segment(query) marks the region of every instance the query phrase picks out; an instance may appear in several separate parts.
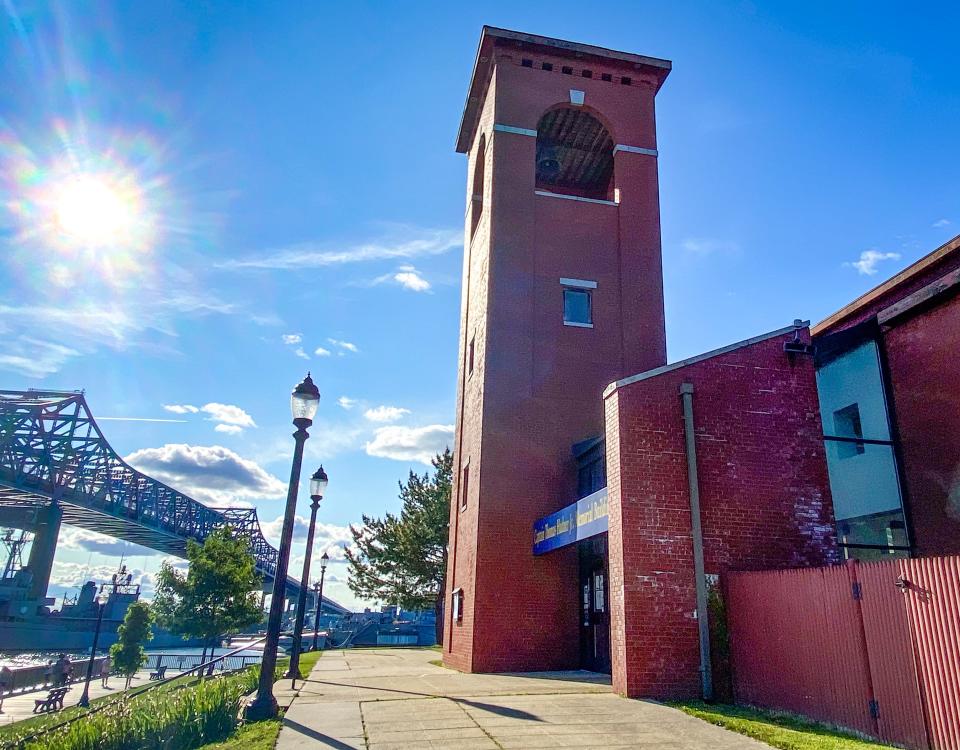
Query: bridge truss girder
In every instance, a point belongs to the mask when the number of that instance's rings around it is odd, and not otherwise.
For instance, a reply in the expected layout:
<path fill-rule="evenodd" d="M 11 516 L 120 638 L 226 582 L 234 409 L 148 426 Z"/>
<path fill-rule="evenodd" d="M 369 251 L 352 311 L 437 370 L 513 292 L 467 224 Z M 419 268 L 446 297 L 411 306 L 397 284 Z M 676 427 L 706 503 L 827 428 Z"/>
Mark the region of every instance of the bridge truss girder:
<path fill-rule="evenodd" d="M 172 555 L 184 557 L 189 538 L 201 543 L 214 530 L 228 525 L 248 540 L 259 574 L 271 582 L 276 571 L 278 553 L 264 538 L 254 509 L 213 509 L 129 466 L 108 444 L 90 411 L 82 392 L 30 391 L 0 391 L 0 518 L 15 521 L 8 525 L 29 529 L 30 520 L 42 509 L 56 502 L 63 511 L 63 522 L 125 540 Z M 298 593 L 300 581 L 288 576 L 287 586 L 288 596 Z"/>

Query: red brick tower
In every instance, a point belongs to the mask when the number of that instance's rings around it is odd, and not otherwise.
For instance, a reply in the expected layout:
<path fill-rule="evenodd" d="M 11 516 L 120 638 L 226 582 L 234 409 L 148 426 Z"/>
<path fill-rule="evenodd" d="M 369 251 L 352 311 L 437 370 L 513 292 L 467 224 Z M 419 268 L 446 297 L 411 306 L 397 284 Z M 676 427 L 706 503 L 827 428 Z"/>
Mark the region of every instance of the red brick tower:
<path fill-rule="evenodd" d="M 576 545 L 539 557 L 532 555 L 532 526 L 537 519 L 575 501 L 577 474 L 570 446 L 604 432 L 602 392 L 612 381 L 665 364 L 665 350 L 654 100 L 670 69 L 670 62 L 561 40 L 484 27 L 456 147 L 469 159 L 454 471 L 444 643 L 444 662 L 466 671 L 519 671 L 578 667 L 578 572 Z"/>

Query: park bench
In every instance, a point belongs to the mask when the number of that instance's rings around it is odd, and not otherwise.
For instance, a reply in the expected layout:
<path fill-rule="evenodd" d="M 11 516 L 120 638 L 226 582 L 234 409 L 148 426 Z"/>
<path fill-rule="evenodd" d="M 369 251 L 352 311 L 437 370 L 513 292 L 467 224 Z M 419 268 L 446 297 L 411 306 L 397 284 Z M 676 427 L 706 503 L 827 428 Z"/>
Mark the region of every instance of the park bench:
<path fill-rule="evenodd" d="M 158 667 L 156 671 L 150 673 L 149 680 L 154 681 L 160 681 L 165 679 L 165 673 L 167 669 L 167 666 L 161 666 L 163 667 Z"/>
<path fill-rule="evenodd" d="M 58 710 L 62 709 L 66 693 L 71 689 L 68 687 L 62 687 L 51 690 L 45 699 L 35 699 L 35 704 L 34 713 Z"/>

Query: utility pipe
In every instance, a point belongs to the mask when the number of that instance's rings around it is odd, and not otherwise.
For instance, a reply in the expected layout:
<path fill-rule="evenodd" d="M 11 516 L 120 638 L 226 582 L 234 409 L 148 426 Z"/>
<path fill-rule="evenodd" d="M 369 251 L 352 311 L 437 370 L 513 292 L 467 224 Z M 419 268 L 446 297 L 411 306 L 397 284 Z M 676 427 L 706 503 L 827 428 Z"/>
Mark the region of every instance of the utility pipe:
<path fill-rule="evenodd" d="M 692 383 L 682 383 L 680 386 L 683 414 L 691 515 L 691 528 L 693 544 L 698 626 L 699 631 L 700 667 L 702 686 L 702 696 L 705 701 L 712 700 L 713 694 L 708 605 L 700 506 L 700 502 L 693 411 L 693 396 L 694 388 Z"/>

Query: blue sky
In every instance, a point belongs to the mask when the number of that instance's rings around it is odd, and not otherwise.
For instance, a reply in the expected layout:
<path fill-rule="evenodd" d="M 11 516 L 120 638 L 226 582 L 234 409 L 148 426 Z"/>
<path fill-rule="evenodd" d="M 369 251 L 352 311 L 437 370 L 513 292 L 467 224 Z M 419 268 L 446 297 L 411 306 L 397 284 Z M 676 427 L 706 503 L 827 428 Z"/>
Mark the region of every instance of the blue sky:
<path fill-rule="evenodd" d="M 672 59 L 674 68 L 658 98 L 661 198 L 669 358 L 675 360 L 804 318 L 823 317 L 960 231 L 958 200 L 960 80 L 952 36 L 960 17 L 957 5 L 689 3 L 614 3 L 586 11 L 583 3 L 297 3 L 283 2 L 45 3 L 4 0 L 0 41 L 0 387 L 85 389 L 91 406 L 100 423 L 112 445 L 136 465 L 209 503 L 251 503 L 275 532 L 291 456 L 288 393 L 309 368 L 322 391 L 321 409 L 307 449 L 306 471 L 323 460 L 332 480 L 321 511 L 323 545 L 342 543 L 348 523 L 398 508 L 396 484 L 450 439 L 454 414 L 465 159 L 452 149 L 481 26 L 485 23 Z M 116 227 L 124 243 L 92 245 L 63 230 L 63 183 L 88 196 L 75 174 L 108 175 L 133 219 Z M 66 529 L 57 560 L 55 593 L 93 573 L 111 573 L 123 545 Z M 130 563 L 147 582 L 162 558 L 134 549 Z M 329 595 L 351 604 L 341 561 L 332 565 Z"/>

